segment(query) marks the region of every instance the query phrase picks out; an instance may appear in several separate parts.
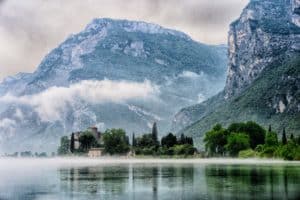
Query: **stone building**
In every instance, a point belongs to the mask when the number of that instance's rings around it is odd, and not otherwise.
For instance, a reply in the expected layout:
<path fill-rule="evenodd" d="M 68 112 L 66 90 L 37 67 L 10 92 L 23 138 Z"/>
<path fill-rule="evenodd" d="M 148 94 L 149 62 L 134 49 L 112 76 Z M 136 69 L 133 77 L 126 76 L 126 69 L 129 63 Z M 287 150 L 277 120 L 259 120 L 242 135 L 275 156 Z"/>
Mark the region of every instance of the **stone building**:
<path fill-rule="evenodd" d="M 91 158 L 98 157 L 102 156 L 104 149 L 105 148 L 91 148 L 88 153 L 88 157 L 93 157 Z"/>
<path fill-rule="evenodd" d="M 86 131 L 91 132 L 95 138 L 98 142 L 98 143 L 102 144 L 102 139 L 101 137 L 102 135 L 100 131 L 98 131 L 98 128 L 94 126 L 93 127 L 89 127 Z M 81 131 L 77 132 L 71 133 L 74 134 L 74 149 L 77 150 L 80 148 L 80 143 L 79 139 L 81 135 L 85 133 L 85 131 Z"/>

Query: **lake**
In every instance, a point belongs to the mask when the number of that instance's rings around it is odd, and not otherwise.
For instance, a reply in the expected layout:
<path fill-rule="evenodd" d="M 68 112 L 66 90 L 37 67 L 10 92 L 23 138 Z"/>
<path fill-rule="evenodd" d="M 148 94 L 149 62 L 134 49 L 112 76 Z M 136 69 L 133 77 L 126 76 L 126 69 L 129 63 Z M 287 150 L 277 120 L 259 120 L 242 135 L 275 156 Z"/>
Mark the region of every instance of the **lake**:
<path fill-rule="evenodd" d="M 48 159 L 0 159 L 0 200 L 19 199 L 25 200 L 30 199 L 46 200 L 61 199 L 123 199 L 147 200 L 158 199 L 222 199 L 226 200 L 239 199 L 281 199 L 300 199 L 300 162 L 294 162 L 249 160 L 212 159 L 182 160 L 168 160 L 152 159 L 142 160 L 134 159 L 130 160 L 126 159 Z"/>

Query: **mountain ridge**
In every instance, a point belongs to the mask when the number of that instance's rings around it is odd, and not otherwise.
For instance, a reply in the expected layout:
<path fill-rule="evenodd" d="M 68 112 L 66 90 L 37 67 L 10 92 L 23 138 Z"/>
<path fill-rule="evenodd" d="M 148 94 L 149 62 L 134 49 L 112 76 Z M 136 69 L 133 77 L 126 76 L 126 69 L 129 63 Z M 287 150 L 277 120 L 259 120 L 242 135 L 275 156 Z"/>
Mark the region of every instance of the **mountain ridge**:
<path fill-rule="evenodd" d="M 225 89 L 218 95 L 200 104 L 185 108 L 175 115 L 172 126 L 175 131 L 188 134 L 198 138 L 202 138 L 204 133 L 208 130 L 216 123 L 227 125 L 232 122 L 248 120 L 253 120 L 258 122 L 265 126 L 276 123 L 274 126 L 279 133 L 284 126 L 287 126 L 287 130 L 299 134 L 297 130 L 300 122 L 295 121 L 294 114 L 300 112 L 299 105 L 300 99 L 298 95 L 299 89 L 297 85 L 299 77 L 299 71 L 296 70 L 290 77 L 297 82 L 288 82 L 288 77 L 281 77 L 280 74 L 272 76 L 278 81 L 278 88 L 284 87 L 284 85 L 289 85 L 294 91 L 290 91 L 288 87 L 282 90 L 272 88 L 272 84 L 277 84 L 270 81 L 261 81 L 262 87 L 258 89 L 257 94 L 253 93 L 253 88 L 259 88 L 256 81 L 262 80 L 262 76 L 267 77 L 266 73 L 272 73 L 275 69 L 289 68 L 289 61 L 299 58 L 300 46 L 300 16 L 297 11 L 300 7 L 300 2 L 295 0 L 291 1 L 277 0 L 276 1 L 266 0 L 260 1 L 252 0 L 246 7 L 239 18 L 231 24 L 228 38 L 229 54 L 228 74 Z M 269 93 L 265 93 L 269 99 L 255 97 L 260 96 L 260 92 L 264 91 L 268 87 Z M 248 102 L 242 97 L 246 94 L 253 94 L 252 98 L 253 102 L 243 103 Z M 299 67 L 299 62 L 295 62 L 291 69 Z M 288 124 L 283 116 L 294 122 Z M 202 139 L 198 139 L 198 144 L 202 144 Z M 243 108 L 246 113 L 242 114 Z M 238 100 L 243 98 L 243 102 Z M 206 108 L 208 104 L 211 108 Z M 259 111 L 264 111 L 263 115 Z M 253 107 L 254 111 L 250 111 Z M 228 107 L 233 110 L 225 108 Z"/>
<path fill-rule="evenodd" d="M 128 133 L 134 132 L 141 133 L 149 130 L 153 122 L 158 121 L 161 133 L 169 129 L 171 116 L 180 108 L 196 103 L 218 92 L 222 87 L 225 81 L 226 61 L 226 47 L 220 46 L 205 45 L 192 40 L 186 35 L 180 32 L 165 29 L 160 26 L 143 22 L 131 22 L 127 20 L 95 19 L 82 31 L 69 37 L 44 57 L 36 71 L 31 74 L 21 74 L 12 79 L 0 84 L 0 141 L 0 147 L 4 148 L 18 144 L 25 150 L 30 148 L 37 149 L 45 148 L 52 149 L 56 147 L 60 136 L 69 134 L 73 131 L 78 131 L 97 124 L 103 128 L 125 128 Z M 123 84 L 136 89 L 126 92 L 134 97 L 120 93 L 121 97 L 120 102 L 103 102 L 103 98 L 114 98 L 109 88 L 116 90 L 120 88 L 126 89 Z M 137 93 L 131 93 L 146 87 L 154 92 L 156 87 L 160 91 L 155 93 L 155 98 L 144 98 L 148 93 L 139 93 L 139 98 L 135 99 Z M 103 89 L 96 89 L 95 94 L 81 95 L 87 92 L 93 92 L 87 88 L 86 80 L 92 81 L 92 84 Z M 49 94 L 61 94 L 61 100 L 57 95 L 51 96 Z M 211 88 L 211 82 L 218 84 Z M 74 91 L 80 91 L 77 97 Z M 46 118 L 40 116 L 47 114 Z M 96 97 L 96 101 L 90 102 Z M 53 120 L 48 116 L 54 116 Z M 105 94 L 100 91 L 107 91 Z M 53 89 L 58 91 L 53 93 Z M 24 116 L 21 121 L 20 116 Z"/>

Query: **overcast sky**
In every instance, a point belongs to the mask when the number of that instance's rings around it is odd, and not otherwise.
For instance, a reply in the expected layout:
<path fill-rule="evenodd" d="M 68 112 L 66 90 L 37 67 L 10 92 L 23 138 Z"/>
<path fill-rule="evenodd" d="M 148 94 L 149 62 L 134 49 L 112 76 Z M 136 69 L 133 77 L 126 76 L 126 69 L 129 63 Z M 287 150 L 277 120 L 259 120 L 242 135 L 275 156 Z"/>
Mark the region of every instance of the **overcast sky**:
<path fill-rule="evenodd" d="M 249 0 L 0 0 L 0 80 L 6 76 L 15 74 L 19 72 L 30 72 L 34 71 L 42 59 L 50 50 L 54 48 L 72 33 L 76 33 L 83 29 L 93 18 L 100 18 L 104 17 L 135 20 L 140 20 L 155 23 L 169 28 L 173 28 L 184 32 L 191 36 L 195 40 L 210 44 L 214 44 L 227 43 L 227 35 L 229 24 L 238 17 L 243 7 L 247 4 Z"/>

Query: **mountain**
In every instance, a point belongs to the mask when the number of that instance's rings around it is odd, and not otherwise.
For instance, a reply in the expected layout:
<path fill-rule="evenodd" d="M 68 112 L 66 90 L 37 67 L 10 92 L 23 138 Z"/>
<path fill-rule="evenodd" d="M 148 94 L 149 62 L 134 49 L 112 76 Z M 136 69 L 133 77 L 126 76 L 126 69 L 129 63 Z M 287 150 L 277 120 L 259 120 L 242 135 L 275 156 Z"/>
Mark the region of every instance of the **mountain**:
<path fill-rule="evenodd" d="M 6 78 L 0 85 L 0 147 L 4 150 L 56 150 L 60 136 L 96 125 L 102 129 L 116 127 L 125 128 L 130 135 L 132 132 L 141 133 L 149 131 L 153 122 L 157 121 L 161 133 L 169 129 L 172 117 L 179 109 L 202 101 L 222 90 L 226 80 L 227 47 L 223 45 L 213 46 L 200 43 L 193 40 L 188 36 L 181 32 L 164 28 L 158 25 L 143 22 L 107 19 L 94 19 L 82 32 L 70 36 L 62 43 L 45 57 L 34 73 L 20 73 L 15 76 Z"/>
<path fill-rule="evenodd" d="M 239 19 L 231 24 L 228 38 L 229 54 L 229 61 L 227 79 L 224 91 L 204 102 L 190 107 L 184 108 L 174 116 L 172 128 L 174 130 L 194 136 L 201 146 L 204 133 L 212 127 L 215 123 L 220 123 L 226 126 L 232 122 L 253 120 L 265 126 L 271 124 L 277 131 L 281 133 L 282 128 L 286 127 L 289 133 L 300 134 L 300 98 L 299 94 L 300 82 L 300 64 L 299 60 L 300 44 L 300 1 L 272 0 L 252 0 L 243 11 Z"/>

